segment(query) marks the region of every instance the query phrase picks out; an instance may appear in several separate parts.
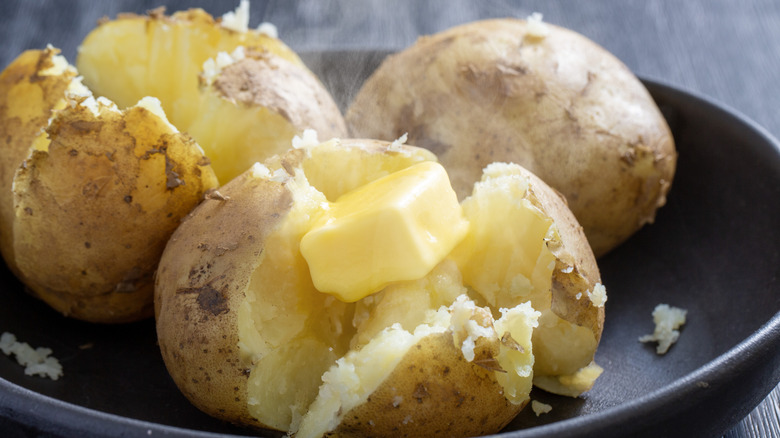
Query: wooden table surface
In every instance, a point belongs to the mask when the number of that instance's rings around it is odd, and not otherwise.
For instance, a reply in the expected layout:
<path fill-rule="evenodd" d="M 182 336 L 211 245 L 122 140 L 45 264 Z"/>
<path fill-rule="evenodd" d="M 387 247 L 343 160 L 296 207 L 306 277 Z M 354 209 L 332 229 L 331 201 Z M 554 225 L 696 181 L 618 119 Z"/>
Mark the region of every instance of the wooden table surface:
<path fill-rule="evenodd" d="M 278 27 L 281 38 L 298 51 L 367 48 L 395 50 L 411 44 L 417 37 L 474 19 L 497 17 L 525 17 L 534 12 L 542 12 L 546 21 L 576 30 L 608 49 L 640 76 L 708 97 L 736 110 L 761 125 L 775 137 L 780 137 L 780 0 L 629 0 L 561 1 L 541 0 L 513 1 L 479 1 L 457 0 L 423 2 L 378 0 L 340 1 L 307 0 L 295 1 L 252 1 L 252 23 L 269 20 Z M 103 2 L 64 0 L 3 0 L 0 9 L 0 65 L 4 67 L 25 48 L 42 48 L 47 42 L 57 45 L 72 62 L 75 58 L 76 46 L 100 17 L 130 11 L 141 13 L 165 3 L 171 11 L 198 5 L 218 16 L 233 8 L 238 1 L 123 1 Z M 780 389 L 779 385 L 754 411 L 727 433 L 725 437 L 780 437 Z M 777 283 L 771 286 L 780 292 Z"/>

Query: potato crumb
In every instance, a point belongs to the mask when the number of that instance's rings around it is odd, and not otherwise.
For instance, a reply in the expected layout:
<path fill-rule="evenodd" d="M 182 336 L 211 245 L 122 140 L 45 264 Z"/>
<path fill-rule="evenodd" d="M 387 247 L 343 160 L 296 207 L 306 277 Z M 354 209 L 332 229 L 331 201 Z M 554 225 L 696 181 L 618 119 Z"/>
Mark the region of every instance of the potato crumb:
<path fill-rule="evenodd" d="M 394 408 L 396 408 L 400 406 L 403 400 L 403 397 L 401 396 L 396 396 L 393 398 L 393 402 L 392 404 Z"/>
<path fill-rule="evenodd" d="M 481 337 L 489 338 L 495 335 L 495 331 L 489 327 L 484 327 L 480 325 L 475 321 L 471 319 L 476 310 L 476 304 L 465 295 L 460 295 L 449 308 L 452 315 L 450 329 L 454 333 L 462 334 L 465 332 L 466 337 L 461 341 L 461 350 L 466 361 L 470 362 L 474 360 L 475 356 L 474 350 L 476 345 L 476 340 Z"/>
<path fill-rule="evenodd" d="M 543 414 L 549 413 L 552 409 L 552 406 L 548 404 L 543 403 L 536 400 L 532 400 L 531 405 L 531 407 L 533 411 L 536 415 L 537 417 Z"/>
<path fill-rule="evenodd" d="M 65 57 L 61 55 L 57 54 L 57 55 L 52 56 L 51 60 L 53 65 L 45 69 L 40 70 L 37 75 L 44 76 L 56 76 L 61 75 L 67 71 L 72 71 L 73 69 L 67 61 Z M 55 47 L 48 43 L 46 50 L 51 52 L 58 51 Z"/>
<path fill-rule="evenodd" d="M 528 35 L 533 37 L 540 38 L 544 38 L 549 35 L 550 31 L 546 23 L 543 22 L 543 16 L 540 12 L 535 12 L 527 17 L 527 23 Z"/>
<path fill-rule="evenodd" d="M 284 182 L 290 178 L 290 176 L 285 169 L 281 168 L 274 170 L 272 173 L 269 168 L 263 164 L 256 161 L 250 168 L 249 170 L 251 177 L 255 178 L 264 179 L 275 182 Z"/>
<path fill-rule="evenodd" d="M 390 151 L 395 151 L 400 150 L 401 146 L 405 144 L 408 138 L 408 133 L 404 133 L 403 135 L 395 140 L 389 145 L 387 149 Z"/>
<path fill-rule="evenodd" d="M 142 107 L 146 109 L 155 115 L 174 133 L 179 133 L 178 129 L 172 124 L 169 121 L 162 107 L 160 100 L 155 97 L 147 96 L 138 101 L 137 106 Z M 115 106 L 112 101 L 108 101 L 111 105 Z M 100 100 L 99 99 L 99 103 L 103 104 L 105 102 Z"/>
<path fill-rule="evenodd" d="M 270 171 L 267 166 L 261 163 L 257 162 L 252 165 L 250 169 L 251 177 L 266 179 L 270 177 Z"/>
<path fill-rule="evenodd" d="M 310 129 L 305 129 L 302 136 L 295 136 L 292 141 L 293 148 L 298 149 L 309 147 L 313 147 L 320 144 L 316 130 Z"/>
<path fill-rule="evenodd" d="M 66 91 L 66 96 L 71 99 L 86 98 L 92 96 L 92 92 L 82 83 L 83 79 L 83 76 L 77 76 L 71 80 Z"/>
<path fill-rule="evenodd" d="M 652 313 L 655 326 L 654 333 L 650 335 L 645 335 L 639 338 L 639 341 L 643 343 L 650 342 L 659 342 L 656 349 L 657 355 L 665 354 L 668 350 L 678 339 L 680 334 L 679 329 L 686 321 L 687 310 L 670 306 L 666 304 L 658 304 Z"/>
<path fill-rule="evenodd" d="M 92 94 L 87 96 L 73 95 L 68 95 L 69 99 L 69 103 L 72 108 L 79 106 L 83 107 L 89 110 L 95 118 L 100 117 L 101 112 L 105 110 L 116 112 L 120 112 L 114 103 L 107 99 L 102 97 L 95 98 Z M 53 118 L 53 117 L 49 119 L 50 123 Z"/>
<path fill-rule="evenodd" d="M 467 362 L 472 362 L 476 356 L 474 351 L 475 347 L 475 340 L 470 336 L 463 340 L 461 347 L 461 350 L 463 355 Z"/>
<path fill-rule="evenodd" d="M 50 378 L 56 380 L 63 375 L 62 366 L 56 358 L 50 356 L 53 350 L 41 347 L 34 349 L 27 343 L 18 342 L 15 335 L 5 331 L 0 337 L 0 351 L 9 356 L 13 354 L 19 364 L 25 367 L 25 374 L 29 376 L 37 375 Z"/>
<path fill-rule="evenodd" d="M 587 295 L 595 307 L 603 307 L 607 300 L 606 287 L 600 283 L 598 283 L 594 286 L 593 291 L 587 291 Z"/>
<path fill-rule="evenodd" d="M 278 31 L 277 27 L 273 24 L 269 22 L 263 22 L 257 27 L 256 32 L 278 39 Z"/>
<path fill-rule="evenodd" d="M 239 32 L 248 32 L 249 14 L 249 9 L 250 5 L 249 0 L 241 0 L 239 5 L 236 10 L 225 13 L 222 17 L 221 22 L 222 27 Z"/>
<path fill-rule="evenodd" d="M 202 77 L 207 85 L 212 85 L 223 69 L 233 64 L 246 58 L 246 49 L 242 46 L 238 46 L 230 53 L 222 51 L 218 52 L 216 57 L 207 59 L 202 66 Z"/>

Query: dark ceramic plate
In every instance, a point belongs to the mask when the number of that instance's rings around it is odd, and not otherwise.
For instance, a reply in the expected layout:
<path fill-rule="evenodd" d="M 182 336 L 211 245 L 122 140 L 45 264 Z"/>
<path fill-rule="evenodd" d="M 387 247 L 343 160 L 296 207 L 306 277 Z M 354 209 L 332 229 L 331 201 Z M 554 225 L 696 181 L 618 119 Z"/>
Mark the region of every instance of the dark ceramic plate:
<path fill-rule="evenodd" d="M 597 362 L 606 370 L 592 391 L 577 400 L 534 391 L 531 397 L 553 405 L 553 411 L 538 418 L 527 408 L 503 432 L 503 437 L 584 436 L 720 436 L 753 409 L 780 380 L 780 145 L 758 126 L 716 103 L 646 80 L 646 84 L 673 128 L 679 151 L 679 168 L 666 206 L 660 210 L 656 223 L 643 229 L 622 246 L 599 261 L 608 292 L 607 318 Z M 0 332 L 9 331 L 34 346 L 50 346 L 62 364 L 66 375 L 57 381 L 23 375 L 23 369 L 11 359 L 0 354 L 0 428 L 6 436 L 185 436 L 208 437 L 250 434 L 204 415 L 188 403 L 168 377 L 156 346 L 153 321 L 121 326 L 96 326 L 65 319 L 30 297 L 7 271 L 2 271 L 3 303 L 0 307 Z M 386 53 L 371 52 L 357 53 L 331 52 L 303 56 L 345 107 L 364 78 L 376 67 Z M 653 331 L 651 311 L 660 302 L 688 309 L 688 321 L 677 344 L 664 356 L 657 356 L 652 345 L 639 343 L 636 338 Z"/>

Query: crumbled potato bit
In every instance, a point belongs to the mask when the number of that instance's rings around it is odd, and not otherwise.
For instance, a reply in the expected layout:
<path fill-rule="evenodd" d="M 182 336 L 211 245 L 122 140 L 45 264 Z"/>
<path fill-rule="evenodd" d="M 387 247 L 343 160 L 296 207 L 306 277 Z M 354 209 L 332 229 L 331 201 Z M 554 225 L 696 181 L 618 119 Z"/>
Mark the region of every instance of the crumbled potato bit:
<path fill-rule="evenodd" d="M 605 287 L 600 283 L 598 283 L 594 286 L 593 291 L 587 291 L 588 298 L 590 299 L 594 306 L 599 307 L 603 307 L 607 300 L 607 296 Z"/>
<path fill-rule="evenodd" d="M 538 12 L 534 12 L 527 18 L 528 24 L 528 35 L 533 37 L 540 38 L 544 38 L 549 35 L 550 30 L 546 23 L 543 22 L 543 15 Z"/>
<path fill-rule="evenodd" d="M 533 411 L 536 415 L 537 417 L 543 414 L 549 413 L 552 409 L 552 406 L 536 400 L 532 400 L 531 405 L 531 407 Z"/>
<path fill-rule="evenodd" d="M 242 0 L 236 10 L 225 13 L 222 17 L 222 27 L 233 30 L 237 32 L 245 32 L 248 30 L 250 1 L 248 0 Z"/>
<path fill-rule="evenodd" d="M 39 347 L 34 349 L 28 343 L 18 342 L 15 335 L 5 331 L 0 337 L 0 351 L 9 356 L 13 354 L 19 364 L 25 367 L 25 375 L 31 376 L 38 375 L 42 377 L 47 377 L 53 380 L 58 380 L 63 374 L 62 366 L 56 358 L 51 356 L 52 350 L 48 348 Z"/>
<path fill-rule="evenodd" d="M 687 310 L 670 306 L 666 304 L 659 304 L 652 313 L 655 326 L 653 334 L 641 336 L 638 341 L 645 343 L 648 342 L 658 342 L 656 350 L 657 354 L 661 355 L 666 353 L 669 349 L 678 339 L 680 334 L 679 329 L 686 321 Z"/>

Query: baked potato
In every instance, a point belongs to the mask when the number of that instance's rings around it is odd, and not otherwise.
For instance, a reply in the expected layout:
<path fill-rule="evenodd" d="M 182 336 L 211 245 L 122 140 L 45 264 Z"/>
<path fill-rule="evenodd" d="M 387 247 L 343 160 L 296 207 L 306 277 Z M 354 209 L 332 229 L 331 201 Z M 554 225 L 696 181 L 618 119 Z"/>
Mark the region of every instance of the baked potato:
<path fill-rule="evenodd" d="M 407 132 L 410 143 L 433 150 L 450 174 L 457 193 L 464 198 L 487 164 L 496 161 L 517 162 L 563 194 L 582 227 L 597 257 L 603 255 L 627 239 L 642 226 L 653 221 L 657 209 L 664 204 L 675 171 L 676 155 L 673 137 L 661 113 L 642 83 L 612 54 L 576 32 L 533 19 L 495 19 L 464 24 L 418 40 L 414 45 L 387 58 L 362 87 L 345 115 L 352 136 L 393 139 Z"/>
<path fill-rule="evenodd" d="M 179 132 L 167 120 L 156 98 L 145 98 L 123 112 L 105 98 L 95 99 L 80 82 L 73 67 L 52 48 L 25 52 L 4 71 L 2 86 L 9 90 L 1 100 L 0 127 L 5 133 L 7 154 L 0 161 L 3 179 L 0 232 L 3 255 L 11 268 L 33 294 L 64 314 L 87 321 L 107 323 L 127 322 L 153 316 L 153 276 L 165 243 L 182 218 L 200 201 L 208 190 L 217 187 L 217 180 L 203 152 L 190 137 Z"/>
<path fill-rule="evenodd" d="M 593 359 L 603 326 L 605 293 L 594 257 L 580 228 L 561 196 L 517 164 L 490 164 L 468 198 L 460 204 L 443 168 L 430 151 L 401 143 L 359 139 L 318 141 L 307 131 L 288 152 L 256 165 L 219 189 L 219 194 L 200 204 L 173 234 L 163 254 L 156 277 L 155 310 L 159 347 L 170 375 L 187 398 L 205 413 L 237 424 L 285 431 L 298 437 L 339 436 L 468 436 L 498 432 L 527 404 L 534 380 L 572 396 L 588 389 L 600 372 Z"/>
<path fill-rule="evenodd" d="M 97 95 L 108 97 L 120 107 L 130 106 L 147 95 L 158 98 L 171 123 L 179 129 L 192 135 L 211 160 L 220 182 L 224 183 L 246 170 L 255 162 L 285 151 L 293 137 L 308 128 L 315 129 L 325 138 L 345 137 L 346 129 L 342 114 L 326 89 L 293 51 L 274 35 L 248 28 L 248 1 L 243 1 L 235 13 L 216 19 L 201 9 L 191 9 L 166 15 L 163 7 L 150 11 L 148 15 L 122 14 L 114 20 L 103 21 L 84 39 L 79 49 L 76 65 L 87 86 Z"/>
<path fill-rule="evenodd" d="M 53 49 L 25 52 L 0 75 L 0 126 L 5 144 L 0 159 L 0 250 L 10 268 L 35 294 L 66 315 L 94 322 L 127 322 L 152 315 L 152 277 L 163 246 L 181 217 L 199 202 L 204 193 L 249 168 L 254 162 L 288 149 L 292 138 L 310 126 L 328 135 L 344 135 L 344 120 L 328 92 L 292 50 L 272 35 L 247 29 L 248 2 L 242 2 L 237 11 L 217 20 L 198 8 L 169 16 L 159 9 L 146 16 L 126 14 L 113 21 L 105 21 L 86 37 L 79 50 L 79 72 Z M 200 148 L 184 130 L 202 139 L 204 148 Z M 82 77 L 103 96 L 93 96 L 92 89 L 82 84 Z M 53 175 L 71 186 L 57 187 Z M 61 153 L 67 145 L 73 158 Z M 128 108 L 120 116 L 118 108 Z"/>

